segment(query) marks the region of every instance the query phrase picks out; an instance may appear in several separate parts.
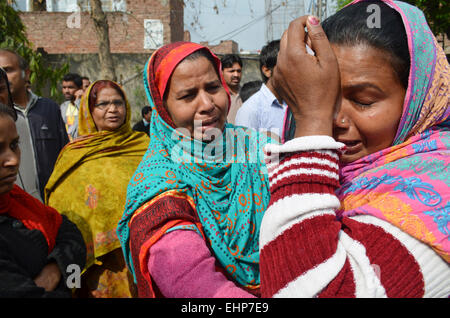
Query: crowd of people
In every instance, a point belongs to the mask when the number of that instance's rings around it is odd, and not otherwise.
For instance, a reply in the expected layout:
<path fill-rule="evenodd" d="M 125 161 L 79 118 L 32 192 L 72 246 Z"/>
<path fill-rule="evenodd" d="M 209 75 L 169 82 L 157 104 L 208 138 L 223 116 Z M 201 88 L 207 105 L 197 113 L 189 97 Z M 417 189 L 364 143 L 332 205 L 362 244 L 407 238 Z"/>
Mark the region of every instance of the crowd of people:
<path fill-rule="evenodd" d="M 280 40 L 268 42 L 260 52 L 261 79 L 241 84 L 244 65 L 238 53 L 218 57 L 204 45 L 188 42 L 174 42 L 161 47 L 150 56 L 143 71 L 143 82 L 149 103 L 141 111 L 142 119 L 131 125 L 131 110 L 124 88 L 111 80 L 94 80 L 70 72 L 62 79 L 63 105 L 33 93 L 27 85 L 30 73 L 26 61 L 13 50 L 0 49 L 0 297 L 160 298 L 411 297 L 450 297 L 449 165 L 450 161 L 449 63 L 419 8 L 395 0 L 356 0 L 322 22 L 310 15 L 294 19 Z M 380 28 L 367 26 L 368 6 L 375 4 L 380 7 Z"/>

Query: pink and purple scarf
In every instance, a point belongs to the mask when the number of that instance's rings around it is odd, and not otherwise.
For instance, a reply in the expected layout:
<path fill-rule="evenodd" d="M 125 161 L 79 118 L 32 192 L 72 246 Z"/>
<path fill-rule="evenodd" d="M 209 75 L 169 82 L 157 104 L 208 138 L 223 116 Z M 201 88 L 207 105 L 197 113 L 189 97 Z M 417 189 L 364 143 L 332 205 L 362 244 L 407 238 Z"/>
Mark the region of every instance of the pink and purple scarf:
<path fill-rule="evenodd" d="M 411 60 L 411 66 L 408 85 L 403 108 L 403 114 L 392 146 L 341 167 L 341 188 L 336 192 L 341 201 L 339 216 L 372 215 L 388 222 L 422 242 L 430 246 L 448 262 L 450 258 L 450 231 L 448 226 L 450 207 L 450 170 L 449 99 L 448 89 L 450 74 L 449 64 L 444 53 L 432 33 L 422 12 L 417 8 L 402 2 L 387 0 L 383 1 L 401 14 L 406 31 Z M 349 5 L 363 1 L 358 0 Z"/>

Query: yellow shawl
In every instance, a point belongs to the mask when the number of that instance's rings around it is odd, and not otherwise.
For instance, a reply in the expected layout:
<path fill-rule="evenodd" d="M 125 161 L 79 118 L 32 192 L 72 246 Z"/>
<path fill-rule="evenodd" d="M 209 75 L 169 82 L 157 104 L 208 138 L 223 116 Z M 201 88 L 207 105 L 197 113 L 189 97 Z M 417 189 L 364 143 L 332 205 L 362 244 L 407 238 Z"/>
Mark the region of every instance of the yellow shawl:
<path fill-rule="evenodd" d="M 90 112 L 88 102 L 93 83 L 87 90 L 81 100 L 79 116 L 79 137 L 64 148 L 59 155 L 52 174 L 45 188 L 45 202 L 75 223 L 83 234 L 87 249 L 87 258 L 86 269 L 96 262 L 97 258 L 110 252 L 120 246 L 116 233 L 117 224 L 123 213 L 126 197 L 128 183 L 147 149 L 149 142 L 149 138 L 145 133 L 132 131 L 130 123 L 131 109 L 126 98 L 126 119 L 124 124 L 115 131 L 98 131 L 96 127 Z"/>

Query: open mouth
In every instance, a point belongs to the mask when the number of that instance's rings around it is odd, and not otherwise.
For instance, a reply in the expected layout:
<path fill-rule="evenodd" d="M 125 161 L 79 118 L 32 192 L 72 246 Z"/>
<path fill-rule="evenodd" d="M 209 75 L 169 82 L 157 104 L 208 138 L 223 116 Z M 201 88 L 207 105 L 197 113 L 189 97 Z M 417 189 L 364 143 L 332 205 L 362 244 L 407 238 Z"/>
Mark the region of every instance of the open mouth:
<path fill-rule="evenodd" d="M 212 136 L 218 135 L 222 133 L 222 127 L 220 127 L 220 122 L 219 117 L 213 117 L 215 118 L 211 118 L 204 120 L 197 120 L 194 122 L 194 126 L 196 131 L 196 133 L 194 131 L 194 136 L 197 133 L 202 135 L 202 138 L 211 139 L 211 135 Z"/>
<path fill-rule="evenodd" d="M 362 142 L 358 140 L 353 140 L 349 141 L 345 140 L 339 140 L 339 142 L 341 142 L 345 144 L 346 148 L 345 154 L 350 154 L 355 153 L 361 150 L 362 146 Z"/>
<path fill-rule="evenodd" d="M 199 121 L 199 127 L 206 128 L 214 126 L 216 126 L 217 121 L 218 123 L 218 119 L 219 118 L 215 117 L 210 119 Z"/>

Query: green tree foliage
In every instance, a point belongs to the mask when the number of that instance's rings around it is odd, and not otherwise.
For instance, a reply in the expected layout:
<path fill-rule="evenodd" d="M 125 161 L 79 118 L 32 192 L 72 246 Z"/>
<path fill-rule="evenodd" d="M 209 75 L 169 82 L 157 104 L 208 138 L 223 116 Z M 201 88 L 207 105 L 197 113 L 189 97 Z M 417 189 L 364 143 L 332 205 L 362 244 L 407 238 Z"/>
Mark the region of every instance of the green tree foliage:
<path fill-rule="evenodd" d="M 63 76 L 68 72 L 69 68 L 68 62 L 59 67 L 51 67 L 46 65 L 42 53 L 34 50 L 32 43 L 26 38 L 26 30 L 17 11 L 15 11 L 11 5 L 14 1 L 0 0 L 0 48 L 6 48 L 14 50 L 25 59 L 28 61 L 31 73 L 30 77 L 30 81 L 33 89 L 38 95 L 42 95 L 44 88 L 49 87 L 50 91 L 50 97 L 59 101 L 61 93 L 58 88 Z"/>
<path fill-rule="evenodd" d="M 434 34 L 437 35 L 444 33 L 450 38 L 450 6 L 447 0 L 436 0 L 432 1 L 426 0 L 408 0 L 404 1 L 419 7 L 423 11 L 426 18 Z"/>
<path fill-rule="evenodd" d="M 450 39 L 450 5 L 448 4 L 448 0 L 432 0 L 434 1 L 426 0 L 401 0 L 419 8 L 423 11 L 429 25 L 434 34 L 437 36 L 445 32 Z M 340 9 L 352 1 L 353 0 L 337 0 L 338 9 Z"/>

